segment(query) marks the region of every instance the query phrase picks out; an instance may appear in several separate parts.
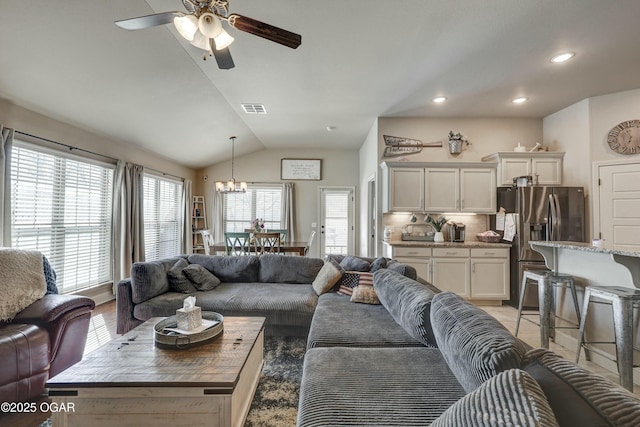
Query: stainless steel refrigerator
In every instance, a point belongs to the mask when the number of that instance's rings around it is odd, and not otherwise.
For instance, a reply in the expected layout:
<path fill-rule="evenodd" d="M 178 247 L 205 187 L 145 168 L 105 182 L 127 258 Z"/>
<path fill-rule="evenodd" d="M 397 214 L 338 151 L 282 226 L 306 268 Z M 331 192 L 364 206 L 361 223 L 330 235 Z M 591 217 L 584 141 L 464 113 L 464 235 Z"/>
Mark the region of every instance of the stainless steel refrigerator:
<path fill-rule="evenodd" d="M 583 242 L 585 237 L 585 204 L 583 187 L 554 187 L 533 186 L 529 187 L 498 187 L 497 192 L 497 208 L 503 207 L 507 213 L 516 213 L 516 234 L 512 244 L 510 256 L 510 271 L 511 279 L 510 304 L 518 306 L 520 289 L 523 272 L 530 269 L 545 269 L 544 259 L 539 253 L 531 249 L 529 241 L 541 240 L 570 241 Z M 538 307 L 538 300 L 536 287 L 528 287 L 524 302 L 524 307 Z M 492 217 L 492 228 L 495 229 L 495 217 Z"/>

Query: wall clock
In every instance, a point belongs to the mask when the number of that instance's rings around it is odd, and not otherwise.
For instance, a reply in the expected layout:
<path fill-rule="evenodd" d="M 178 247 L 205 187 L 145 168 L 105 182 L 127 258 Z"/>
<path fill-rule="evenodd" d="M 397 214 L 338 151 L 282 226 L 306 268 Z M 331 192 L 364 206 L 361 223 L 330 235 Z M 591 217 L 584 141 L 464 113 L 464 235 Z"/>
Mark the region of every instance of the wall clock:
<path fill-rule="evenodd" d="M 608 132 L 607 142 L 611 150 L 620 154 L 636 154 L 640 153 L 640 120 L 631 120 L 629 121 L 621 122 Z"/>

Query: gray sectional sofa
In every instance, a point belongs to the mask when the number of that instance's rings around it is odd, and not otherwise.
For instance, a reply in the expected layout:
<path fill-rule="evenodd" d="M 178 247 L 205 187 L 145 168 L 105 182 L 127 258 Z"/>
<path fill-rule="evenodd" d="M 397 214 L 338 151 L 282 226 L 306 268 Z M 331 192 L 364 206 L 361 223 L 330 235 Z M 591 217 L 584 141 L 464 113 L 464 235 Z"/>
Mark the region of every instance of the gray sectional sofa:
<path fill-rule="evenodd" d="M 131 277 L 119 282 L 116 292 L 117 315 L 116 324 L 117 333 L 123 334 L 152 317 L 161 317 L 173 315 L 177 309 L 182 307 L 183 301 L 189 295 L 196 296 L 196 304 L 204 311 L 214 311 L 229 316 L 257 316 L 266 317 L 265 334 L 270 335 L 299 336 L 306 338 L 319 297 L 311 285 L 324 264 L 323 259 L 267 254 L 260 256 L 216 256 L 193 254 L 146 262 L 136 263 L 132 266 Z M 377 268 L 381 265 L 416 279 L 416 271 L 410 266 L 383 258 L 373 259 L 350 257 L 338 257 L 349 269 L 352 262 L 362 269 Z M 186 275 L 191 268 L 201 266 L 208 272 L 214 275 L 218 282 L 199 288 Z"/>
<path fill-rule="evenodd" d="M 298 426 L 504 426 L 636 426 L 640 424 L 640 400 L 624 389 L 601 376 L 587 371 L 547 350 L 529 348 L 483 310 L 450 292 L 440 292 L 433 287 L 384 269 L 374 273 L 373 284 L 382 305 L 353 304 L 347 297 L 332 292 L 321 295 L 312 321 L 305 358 L 299 403 Z"/>

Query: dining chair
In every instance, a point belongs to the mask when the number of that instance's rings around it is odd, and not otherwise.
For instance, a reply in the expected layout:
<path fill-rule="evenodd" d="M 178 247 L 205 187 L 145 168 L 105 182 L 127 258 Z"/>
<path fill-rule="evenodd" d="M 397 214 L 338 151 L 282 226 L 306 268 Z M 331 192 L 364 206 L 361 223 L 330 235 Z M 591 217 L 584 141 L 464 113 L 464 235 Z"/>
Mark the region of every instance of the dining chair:
<path fill-rule="evenodd" d="M 251 234 L 246 232 L 225 232 L 225 237 L 226 255 L 249 255 L 250 249 L 250 240 Z"/>
<path fill-rule="evenodd" d="M 305 248 L 304 255 L 307 256 L 310 249 L 313 243 L 316 234 L 316 230 L 312 230 L 306 247 Z"/>
<path fill-rule="evenodd" d="M 210 247 L 213 245 L 212 238 L 211 234 L 209 230 L 200 230 L 200 232 L 202 236 L 203 245 L 205 254 L 207 255 L 211 255 L 211 252 Z"/>
<path fill-rule="evenodd" d="M 281 253 L 281 245 L 280 247 L 281 240 L 279 232 L 268 232 L 264 233 L 253 233 L 253 243 L 255 252 L 259 255 L 265 253 Z"/>
<path fill-rule="evenodd" d="M 267 232 L 272 233 L 279 233 L 281 241 L 284 242 L 286 239 L 288 231 L 287 229 L 268 229 Z"/>

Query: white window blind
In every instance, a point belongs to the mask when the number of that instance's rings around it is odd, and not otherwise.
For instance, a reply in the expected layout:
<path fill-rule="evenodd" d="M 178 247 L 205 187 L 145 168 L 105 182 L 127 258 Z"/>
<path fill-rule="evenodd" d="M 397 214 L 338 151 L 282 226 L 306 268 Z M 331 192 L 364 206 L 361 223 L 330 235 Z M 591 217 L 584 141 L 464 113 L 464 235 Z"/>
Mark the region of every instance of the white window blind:
<path fill-rule="evenodd" d="M 67 293 L 111 281 L 111 222 L 113 165 L 82 158 L 65 153 L 16 142 L 11 153 L 11 210 L 12 246 L 20 249 L 41 251 L 49 260 L 57 275 L 57 284 L 60 293 Z"/>
<path fill-rule="evenodd" d="M 144 201 L 143 212 L 144 218 L 145 260 L 151 261 L 181 254 L 182 208 L 181 210 L 182 183 L 177 181 L 148 174 L 144 174 L 143 190 Z"/>
<path fill-rule="evenodd" d="M 241 232 L 251 227 L 252 220 L 256 218 L 260 218 L 264 221 L 266 229 L 280 229 L 284 227 L 281 224 L 283 189 L 282 185 L 253 184 L 248 187 L 246 193 L 228 193 L 224 194 L 224 211 L 223 215 L 224 229 L 227 232 Z"/>

